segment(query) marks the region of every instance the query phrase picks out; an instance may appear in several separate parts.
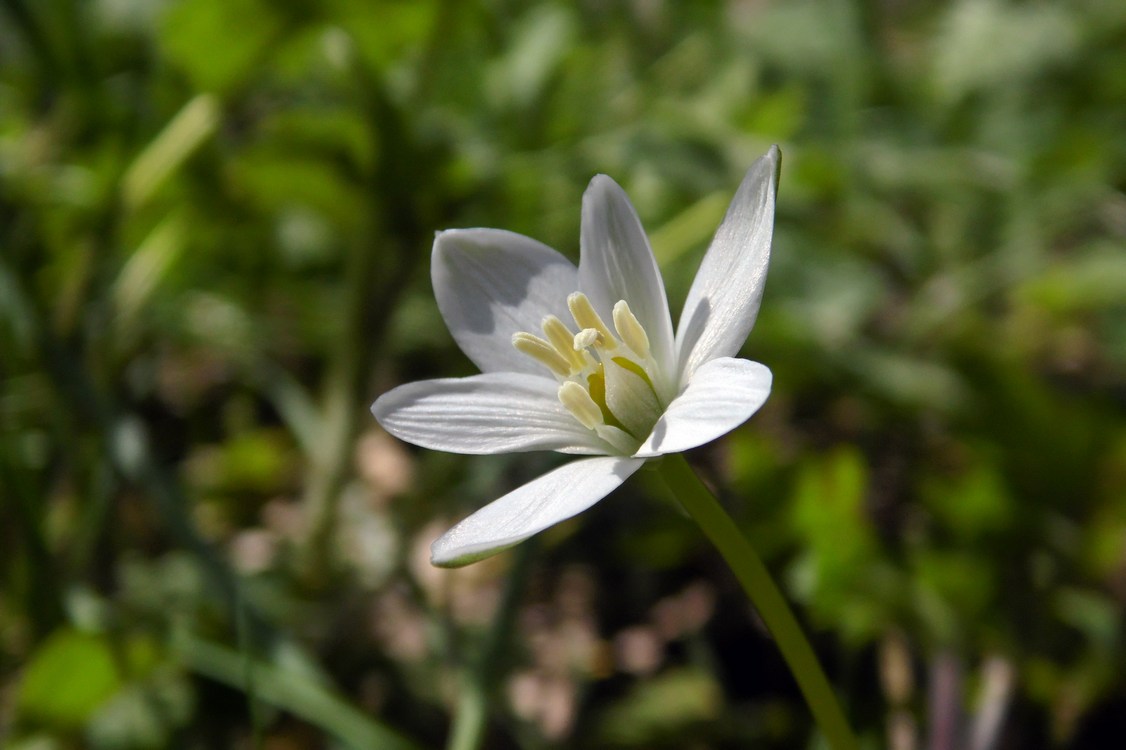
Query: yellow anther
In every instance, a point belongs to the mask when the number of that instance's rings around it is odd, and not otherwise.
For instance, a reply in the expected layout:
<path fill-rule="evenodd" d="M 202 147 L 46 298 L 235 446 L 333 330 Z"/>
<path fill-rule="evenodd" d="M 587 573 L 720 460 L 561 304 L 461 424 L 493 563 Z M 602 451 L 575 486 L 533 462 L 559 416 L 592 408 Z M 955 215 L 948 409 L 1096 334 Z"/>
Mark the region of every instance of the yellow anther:
<path fill-rule="evenodd" d="M 571 366 L 569 361 L 563 358 L 549 342 L 527 332 L 518 332 L 512 335 L 512 345 L 520 352 L 535 359 L 542 364 L 546 366 L 559 376 L 565 377 L 571 374 Z"/>
<path fill-rule="evenodd" d="M 617 342 L 613 335 L 607 327 L 585 294 L 578 292 L 573 292 L 567 299 L 569 309 L 576 322 L 581 329 L 593 329 L 602 336 L 601 345 L 608 350 L 615 349 Z"/>
<path fill-rule="evenodd" d="M 619 300 L 613 308 L 613 318 L 615 327 L 621 340 L 640 357 L 644 359 L 649 356 L 649 341 L 645 330 L 630 309 L 628 303 L 624 300 Z"/>
<path fill-rule="evenodd" d="M 579 384 L 573 381 L 569 381 L 562 384 L 558 391 L 558 399 L 581 424 L 588 429 L 596 429 L 604 424 L 603 416 L 600 408 L 594 401 L 588 391 Z"/>
<path fill-rule="evenodd" d="M 580 370 L 585 366 L 583 355 L 573 347 L 574 335 L 564 323 L 552 314 L 543 318 L 542 329 L 547 339 L 558 354 L 571 365 L 571 374 Z"/>

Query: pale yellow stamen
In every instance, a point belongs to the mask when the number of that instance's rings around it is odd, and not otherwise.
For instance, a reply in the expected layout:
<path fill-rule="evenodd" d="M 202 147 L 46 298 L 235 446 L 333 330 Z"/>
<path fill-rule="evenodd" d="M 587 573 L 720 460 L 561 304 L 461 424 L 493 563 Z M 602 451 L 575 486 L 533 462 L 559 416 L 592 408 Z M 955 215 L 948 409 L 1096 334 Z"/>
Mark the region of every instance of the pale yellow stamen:
<path fill-rule="evenodd" d="M 595 309 L 586 295 L 580 292 L 570 294 L 567 300 L 569 309 L 579 327 L 583 329 L 595 329 L 602 337 L 601 345 L 608 350 L 614 349 L 618 343 Z"/>
<path fill-rule="evenodd" d="M 573 345 L 574 335 L 564 323 L 552 314 L 543 318 L 542 329 L 547 339 L 558 354 L 564 359 L 570 363 L 570 374 L 581 370 L 586 364 L 581 352 L 577 351 Z"/>
<path fill-rule="evenodd" d="M 615 327 L 621 340 L 641 358 L 648 358 L 650 349 L 647 334 L 642 326 L 630 309 L 628 304 L 625 300 L 621 300 L 613 307 L 613 318 Z"/>
<path fill-rule="evenodd" d="M 563 358 L 549 342 L 526 332 L 518 332 L 512 335 L 512 344 L 518 351 L 535 359 L 546 366 L 562 378 L 571 374 L 571 365 L 569 361 Z"/>
<path fill-rule="evenodd" d="M 578 333 L 572 333 L 571 327 L 554 315 L 545 316 L 541 324 L 544 338 L 525 332 L 514 333 L 511 341 L 516 349 L 551 370 L 562 382 L 557 392 L 559 401 L 576 420 L 606 443 L 606 450 L 621 455 L 633 455 L 643 436 L 649 433 L 660 416 L 662 403 L 653 386 L 655 367 L 648 335 L 624 299 L 613 306 L 612 319 L 616 334 L 606 324 L 585 294 L 576 291 L 567 298 L 568 307 L 579 329 Z"/>
<path fill-rule="evenodd" d="M 587 390 L 576 382 L 568 381 L 559 388 L 558 395 L 559 400 L 582 425 L 588 429 L 594 430 L 604 424 L 603 416 L 600 408 L 594 401 Z"/>

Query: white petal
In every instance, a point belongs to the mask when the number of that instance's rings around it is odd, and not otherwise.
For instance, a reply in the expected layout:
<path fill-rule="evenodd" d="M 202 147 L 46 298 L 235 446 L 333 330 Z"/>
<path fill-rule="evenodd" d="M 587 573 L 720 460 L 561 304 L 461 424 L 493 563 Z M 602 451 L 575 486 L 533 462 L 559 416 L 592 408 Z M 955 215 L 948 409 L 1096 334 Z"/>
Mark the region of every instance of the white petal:
<path fill-rule="evenodd" d="M 710 359 L 733 356 L 738 353 L 753 326 L 761 301 L 770 254 L 777 182 L 781 156 L 776 145 L 750 167 L 714 237 L 690 290 L 678 325 L 677 346 L 682 385 L 692 376 L 692 371 Z"/>
<path fill-rule="evenodd" d="M 698 367 L 684 392 L 674 399 L 645 442 L 634 455 L 638 457 L 650 457 L 687 450 L 704 444 L 730 431 L 746 420 L 760 408 L 770 393 L 772 378 L 769 368 L 759 363 L 733 358 L 720 358 L 709 361 Z"/>
<path fill-rule="evenodd" d="M 598 175 L 591 182 L 583 197 L 579 273 L 579 288 L 588 296 L 603 320 L 610 324 L 614 304 L 624 299 L 647 333 L 652 352 L 662 374 L 671 373 L 673 362 L 673 332 L 666 294 L 661 274 L 638 216 L 622 188 L 606 175 Z"/>
<path fill-rule="evenodd" d="M 431 550 L 432 563 L 439 566 L 452 567 L 468 564 L 512 546 L 551 526 L 569 518 L 589 508 L 614 490 L 643 465 L 643 459 L 602 457 L 576 461 L 554 470 L 503 496 L 462 521 L 433 543 Z"/>
<path fill-rule="evenodd" d="M 431 276 L 439 308 L 448 327 L 461 349 L 484 372 L 509 371 L 543 375 L 547 372 L 542 365 L 515 350 L 511 343 L 512 334 L 521 331 L 538 332 L 543 317 L 548 314 L 567 315 L 566 296 L 578 288 L 577 270 L 569 260 L 551 248 L 535 240 L 508 231 L 480 228 L 447 230 L 438 234 L 433 247 Z"/>
<path fill-rule="evenodd" d="M 429 449 L 466 454 L 488 454 L 540 450 L 554 450 L 570 453 L 601 454 L 609 452 L 608 447 L 592 432 L 583 427 L 562 405 L 557 398 L 558 383 L 549 378 L 518 373 L 489 373 L 466 378 L 420 381 L 400 386 L 381 396 L 372 406 L 372 412 L 385 430 L 403 440 Z"/>

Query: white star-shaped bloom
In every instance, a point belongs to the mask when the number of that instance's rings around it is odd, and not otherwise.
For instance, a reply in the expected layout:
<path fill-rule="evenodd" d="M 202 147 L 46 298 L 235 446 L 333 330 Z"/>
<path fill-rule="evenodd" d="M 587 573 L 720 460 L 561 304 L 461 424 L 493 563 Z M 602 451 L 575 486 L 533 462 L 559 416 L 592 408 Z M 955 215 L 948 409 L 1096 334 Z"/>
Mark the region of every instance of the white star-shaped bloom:
<path fill-rule="evenodd" d="M 735 357 L 752 328 L 760 305 L 769 260 L 780 154 L 775 146 L 749 169 L 715 235 L 691 287 L 675 335 L 661 274 L 638 216 L 624 191 L 610 177 L 595 176 L 583 197 L 579 266 L 534 239 L 498 229 L 456 229 L 438 233 L 433 247 L 431 276 L 439 309 L 456 342 L 483 374 L 464 378 L 428 380 L 402 385 L 378 398 L 371 410 L 384 429 L 401 439 L 426 448 L 466 454 L 485 454 L 545 450 L 588 456 L 559 467 L 501 497 L 456 525 L 432 544 L 432 563 L 441 566 L 463 565 L 501 551 L 592 506 L 624 482 L 649 459 L 694 448 L 727 433 L 755 413 L 770 395 L 771 374 L 767 366 Z"/>

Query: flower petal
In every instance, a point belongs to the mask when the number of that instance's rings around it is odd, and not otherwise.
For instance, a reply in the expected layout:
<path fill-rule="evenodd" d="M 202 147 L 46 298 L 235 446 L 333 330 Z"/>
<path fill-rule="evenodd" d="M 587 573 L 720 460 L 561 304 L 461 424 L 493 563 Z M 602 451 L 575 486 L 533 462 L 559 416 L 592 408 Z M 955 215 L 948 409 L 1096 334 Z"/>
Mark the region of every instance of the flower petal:
<path fill-rule="evenodd" d="M 556 382 L 550 378 L 517 373 L 489 373 L 470 377 L 421 381 L 402 385 L 382 395 L 372 406 L 372 412 L 383 427 L 394 436 L 425 448 L 465 454 L 489 454 L 541 450 L 555 450 L 568 453 L 603 454 L 611 451 L 595 434 L 581 425 L 559 402 Z"/>
<path fill-rule="evenodd" d="M 576 461 L 556 469 L 499 498 L 459 523 L 432 544 L 431 551 L 432 564 L 445 567 L 461 566 L 494 554 L 518 543 L 549 527 L 586 510 L 619 486 L 645 463 L 642 459 L 610 457 L 601 457 Z"/>
<path fill-rule="evenodd" d="M 687 387 L 669 406 L 639 450 L 635 453 L 634 457 L 650 457 L 687 450 L 704 444 L 732 430 L 747 419 L 759 409 L 769 396 L 772 379 L 771 371 L 760 363 L 734 358 L 721 358 L 711 360 L 698 367 Z"/>
<path fill-rule="evenodd" d="M 606 175 L 597 175 L 591 182 L 583 197 L 579 273 L 579 287 L 589 298 L 604 321 L 611 322 L 613 306 L 621 299 L 626 301 L 648 336 L 651 350 L 661 373 L 671 373 L 673 361 L 673 332 L 666 294 L 661 274 L 638 216 L 622 188 Z M 674 382 L 665 388 L 675 387 Z"/>
<path fill-rule="evenodd" d="M 578 287 L 576 268 L 568 259 L 544 244 L 519 234 L 495 229 L 450 229 L 438 234 L 433 245 L 431 277 L 439 308 L 451 333 L 464 353 L 484 372 L 508 371 L 542 375 L 547 372 L 542 365 L 515 350 L 511 343 L 512 334 L 521 331 L 538 332 L 544 315 L 553 314 L 560 316 L 567 314 L 566 297 Z"/>
<path fill-rule="evenodd" d="M 738 353 L 753 326 L 761 301 L 770 254 L 777 184 L 781 155 L 776 145 L 750 167 L 715 235 L 688 294 L 677 330 L 677 347 L 682 386 L 692 376 L 692 372 L 704 362 L 719 357 L 731 357 Z"/>

